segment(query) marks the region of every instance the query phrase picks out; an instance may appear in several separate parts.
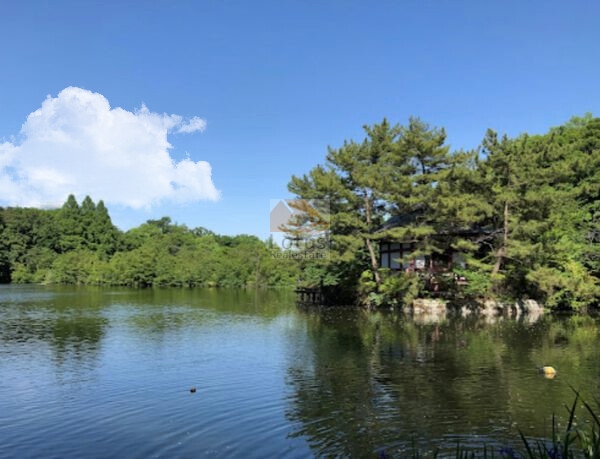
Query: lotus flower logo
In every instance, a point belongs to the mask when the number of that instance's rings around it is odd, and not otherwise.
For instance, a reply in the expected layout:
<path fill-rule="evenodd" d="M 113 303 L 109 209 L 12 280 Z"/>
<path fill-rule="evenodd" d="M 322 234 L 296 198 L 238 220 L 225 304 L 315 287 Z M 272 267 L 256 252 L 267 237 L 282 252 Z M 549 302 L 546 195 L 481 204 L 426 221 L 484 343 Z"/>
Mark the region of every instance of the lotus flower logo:
<path fill-rule="evenodd" d="M 309 233 L 316 234 L 328 231 L 330 227 L 329 216 L 329 201 L 323 200 L 287 199 L 272 200 L 272 209 L 270 215 L 270 232 L 301 233 Z"/>

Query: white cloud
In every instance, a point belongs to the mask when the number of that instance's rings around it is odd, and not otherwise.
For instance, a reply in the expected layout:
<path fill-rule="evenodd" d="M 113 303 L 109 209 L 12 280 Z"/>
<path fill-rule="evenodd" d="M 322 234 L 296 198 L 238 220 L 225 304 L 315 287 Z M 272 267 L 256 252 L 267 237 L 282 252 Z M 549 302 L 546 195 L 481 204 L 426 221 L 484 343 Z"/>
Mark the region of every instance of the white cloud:
<path fill-rule="evenodd" d="M 203 131 L 206 127 L 206 121 L 196 116 L 191 119 L 186 123 L 182 124 L 179 128 L 177 132 L 184 133 L 192 133 L 198 131 Z"/>
<path fill-rule="evenodd" d="M 144 105 L 134 113 L 120 108 L 111 108 L 107 99 L 103 95 L 75 87 L 67 87 L 54 98 L 48 96 L 39 109 L 30 114 L 22 127 L 19 141 L 11 140 L 0 144 L 0 201 L 8 205 L 31 206 L 61 205 L 71 192 L 79 198 L 88 195 L 106 202 L 136 208 L 147 208 L 165 201 L 184 203 L 202 200 L 218 200 L 219 194 L 212 181 L 210 163 L 203 161 L 195 162 L 188 158 L 177 162 L 169 155 L 171 146 L 167 139 L 168 133 L 190 133 L 205 130 L 206 122 L 197 116 L 186 121 L 182 116 L 153 113 Z"/>

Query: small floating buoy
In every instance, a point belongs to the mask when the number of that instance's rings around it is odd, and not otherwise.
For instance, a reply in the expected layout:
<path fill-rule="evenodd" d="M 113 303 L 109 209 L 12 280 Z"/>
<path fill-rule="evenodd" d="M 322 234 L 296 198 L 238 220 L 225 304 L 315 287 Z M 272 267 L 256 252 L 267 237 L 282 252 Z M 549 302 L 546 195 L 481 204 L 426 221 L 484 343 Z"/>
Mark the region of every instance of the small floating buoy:
<path fill-rule="evenodd" d="M 197 390 L 196 387 L 191 387 L 190 389 L 190 393 L 196 393 Z"/>
<path fill-rule="evenodd" d="M 550 366 L 542 366 L 540 370 L 544 375 L 545 377 L 551 379 L 555 377 L 557 372 L 554 367 Z"/>

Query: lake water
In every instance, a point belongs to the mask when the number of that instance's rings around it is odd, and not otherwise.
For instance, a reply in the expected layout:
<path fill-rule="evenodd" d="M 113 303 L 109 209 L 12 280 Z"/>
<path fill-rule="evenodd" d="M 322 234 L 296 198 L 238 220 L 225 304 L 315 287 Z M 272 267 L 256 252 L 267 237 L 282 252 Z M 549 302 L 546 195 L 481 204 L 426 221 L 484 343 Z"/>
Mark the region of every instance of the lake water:
<path fill-rule="evenodd" d="M 29 458 L 131 457 L 300 457 L 323 456 L 354 457 L 407 456 L 417 448 L 422 453 L 453 450 L 458 442 L 467 447 L 485 444 L 495 449 L 508 445 L 521 446 L 518 430 L 534 438 L 550 437 L 552 412 L 564 424 L 575 386 L 590 401 L 600 396 L 600 348 L 597 319 L 574 317 L 509 320 L 447 319 L 438 323 L 420 323 L 397 314 L 369 313 L 349 310 L 307 311 L 296 308 L 292 292 L 252 292 L 209 290 L 145 290 L 0 286 L 0 457 Z M 549 363 L 559 371 L 555 379 L 545 379 L 536 368 Z"/>

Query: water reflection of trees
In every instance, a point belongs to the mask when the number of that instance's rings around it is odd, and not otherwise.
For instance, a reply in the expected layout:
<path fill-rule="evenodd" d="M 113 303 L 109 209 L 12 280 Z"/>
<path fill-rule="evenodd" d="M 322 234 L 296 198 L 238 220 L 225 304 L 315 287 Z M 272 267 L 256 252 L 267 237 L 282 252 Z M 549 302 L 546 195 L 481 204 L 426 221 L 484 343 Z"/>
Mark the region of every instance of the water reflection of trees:
<path fill-rule="evenodd" d="M 284 290 L 243 289 L 170 289 L 150 289 L 139 291 L 133 298 L 129 298 L 128 304 L 132 307 L 127 323 L 136 330 L 157 335 L 181 331 L 188 328 L 209 326 L 215 322 L 222 320 L 229 315 L 239 318 L 244 317 L 260 321 L 271 321 L 293 306 L 294 297 L 292 292 Z"/>
<path fill-rule="evenodd" d="M 449 319 L 441 323 L 419 324 L 394 314 L 367 314 L 329 311 L 325 313 L 306 313 L 306 347 L 290 350 L 288 381 L 293 392 L 287 416 L 297 427 L 292 435 L 305 437 L 317 455 L 366 456 L 382 449 L 400 455 L 409 453 L 414 445 L 425 451 L 436 446 L 455 448 L 457 439 L 464 443 L 519 443 L 516 425 L 529 435 L 548 436 L 551 414 L 564 415 L 563 405 L 571 402 L 573 395 L 567 383 L 589 392 L 597 389 L 598 363 L 598 328 L 595 320 L 581 317 L 558 319 L 546 317 L 531 325 L 524 320 L 501 320 L 491 325 L 478 318 Z M 559 377 L 553 381 L 546 380 L 537 373 L 536 366 L 550 363 L 559 368 Z"/>
<path fill-rule="evenodd" d="M 54 351 L 58 360 L 63 360 L 67 357 L 83 358 L 87 355 L 97 353 L 107 324 L 107 319 L 100 316 L 59 317 L 34 318 L 26 317 L 3 320 L 0 326 L 0 341 L 8 346 L 18 344 L 25 344 L 29 342 L 43 342 L 48 344 Z"/>
<path fill-rule="evenodd" d="M 284 290 L 186 289 L 148 289 L 76 287 L 53 286 L 49 288 L 18 286 L 3 290 L 0 304 L 6 301 L 5 308 L 0 309 L 0 342 L 16 342 L 39 341 L 47 343 L 54 348 L 58 359 L 68 355 L 78 357 L 98 351 L 109 321 L 124 323 L 144 332 L 166 333 L 174 330 L 205 324 L 208 312 L 218 317 L 226 314 L 250 316 L 257 320 L 271 320 L 293 305 L 293 292 Z"/>
<path fill-rule="evenodd" d="M 100 344 L 105 332 L 105 328 L 108 324 L 108 320 L 101 316 L 93 315 L 95 316 L 84 316 L 64 318 L 60 318 L 55 321 L 53 325 L 53 346 L 59 360 L 63 360 L 68 357 L 72 357 L 76 359 L 88 359 L 97 355 L 100 349 Z"/>
<path fill-rule="evenodd" d="M 295 298 L 293 292 L 288 290 L 246 289 L 228 289 L 206 288 L 189 289 L 177 288 L 152 289 L 128 290 L 128 295 L 121 300 L 125 303 L 141 307 L 181 306 L 188 308 L 201 308 L 218 311 L 220 313 L 247 314 L 270 318 L 281 314 L 282 308 L 291 306 Z"/>
<path fill-rule="evenodd" d="M 0 315 L 0 341 L 6 349 L 11 349 L 15 352 L 26 352 L 30 359 L 43 354 L 44 344 L 52 351 L 52 358 L 59 368 L 63 366 L 91 368 L 95 365 L 108 322 L 101 312 L 104 305 L 102 297 L 95 289 L 80 290 L 72 288 L 66 289 L 58 288 L 46 289 L 38 288 L 11 289 L 10 302 L 5 305 Z"/>

